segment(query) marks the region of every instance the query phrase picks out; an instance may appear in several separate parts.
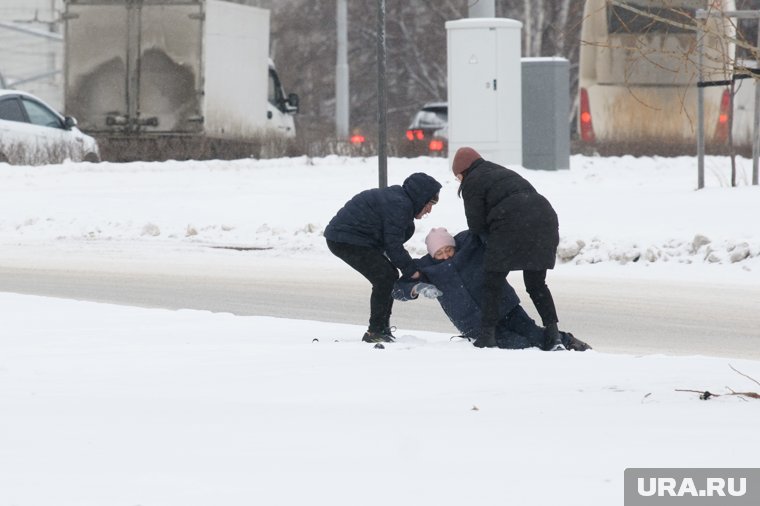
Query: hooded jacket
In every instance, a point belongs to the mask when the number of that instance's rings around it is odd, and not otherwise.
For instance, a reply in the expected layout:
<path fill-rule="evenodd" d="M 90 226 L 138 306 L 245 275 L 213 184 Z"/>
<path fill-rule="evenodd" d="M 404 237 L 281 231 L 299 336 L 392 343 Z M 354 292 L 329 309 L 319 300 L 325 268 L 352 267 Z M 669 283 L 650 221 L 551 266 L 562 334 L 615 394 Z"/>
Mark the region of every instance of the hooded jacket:
<path fill-rule="evenodd" d="M 416 270 L 413 260 L 403 245 L 413 234 L 415 229 L 414 218 L 441 189 L 441 184 L 429 175 L 422 173 L 414 173 L 407 178 L 402 185 L 396 185 L 381 189 L 372 189 L 361 192 L 348 201 L 331 220 L 325 229 L 324 236 L 330 241 L 374 248 L 385 253 L 393 265 L 400 270 L 404 276 L 411 276 Z"/>

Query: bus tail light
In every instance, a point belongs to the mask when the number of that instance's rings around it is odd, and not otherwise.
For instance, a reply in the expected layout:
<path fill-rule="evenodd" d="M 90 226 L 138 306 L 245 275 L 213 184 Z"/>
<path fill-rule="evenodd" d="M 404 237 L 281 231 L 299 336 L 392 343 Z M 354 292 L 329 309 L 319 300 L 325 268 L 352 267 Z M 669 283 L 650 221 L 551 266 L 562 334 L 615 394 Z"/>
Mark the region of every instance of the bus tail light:
<path fill-rule="evenodd" d="M 582 141 L 591 143 L 595 141 L 595 136 L 593 128 L 588 95 L 586 88 L 581 88 L 580 93 L 580 133 Z"/>
<path fill-rule="evenodd" d="M 727 142 L 728 138 L 731 102 L 730 92 L 727 88 L 722 95 L 717 125 L 715 133 L 715 141 L 718 143 L 723 143 Z"/>

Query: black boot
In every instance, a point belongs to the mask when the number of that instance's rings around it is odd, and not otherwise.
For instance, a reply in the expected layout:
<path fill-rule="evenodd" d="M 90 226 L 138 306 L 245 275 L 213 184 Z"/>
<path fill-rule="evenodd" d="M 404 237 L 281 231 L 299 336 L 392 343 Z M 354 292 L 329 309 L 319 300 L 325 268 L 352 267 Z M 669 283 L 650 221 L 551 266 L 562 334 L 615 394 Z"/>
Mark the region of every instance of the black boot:
<path fill-rule="evenodd" d="M 392 337 L 387 335 L 381 331 L 374 331 L 368 330 L 363 336 L 362 341 L 369 343 L 390 343 L 396 340 Z"/>
<path fill-rule="evenodd" d="M 571 333 L 567 333 L 566 345 L 565 347 L 570 351 L 586 351 L 592 349 L 590 345 L 578 339 Z"/>
<path fill-rule="evenodd" d="M 396 340 L 396 336 L 391 333 L 397 330 L 395 326 L 391 326 L 385 326 L 381 333 L 390 339 L 389 343 L 390 342 L 394 342 Z"/>
<path fill-rule="evenodd" d="M 544 337 L 545 341 L 544 350 L 547 351 L 557 351 L 566 350 L 566 349 L 562 342 L 561 337 L 559 333 L 557 323 L 551 323 L 546 326 L 544 332 Z"/>
<path fill-rule="evenodd" d="M 496 347 L 497 345 L 495 337 L 495 327 L 484 327 L 479 338 L 474 341 L 474 346 L 481 348 L 489 348 Z"/>

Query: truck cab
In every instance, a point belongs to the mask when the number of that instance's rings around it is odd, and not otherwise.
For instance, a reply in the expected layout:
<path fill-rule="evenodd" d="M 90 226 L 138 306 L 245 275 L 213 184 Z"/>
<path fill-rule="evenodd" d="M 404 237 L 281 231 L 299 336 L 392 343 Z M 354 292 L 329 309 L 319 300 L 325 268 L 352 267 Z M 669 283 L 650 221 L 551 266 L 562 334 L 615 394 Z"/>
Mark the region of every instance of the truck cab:
<path fill-rule="evenodd" d="M 297 113 L 299 109 L 299 98 L 297 94 L 293 93 L 286 95 L 275 67 L 273 60 L 269 58 L 268 91 L 267 118 L 269 122 L 269 129 L 276 131 L 287 137 L 295 137 L 295 128 L 293 115 Z"/>

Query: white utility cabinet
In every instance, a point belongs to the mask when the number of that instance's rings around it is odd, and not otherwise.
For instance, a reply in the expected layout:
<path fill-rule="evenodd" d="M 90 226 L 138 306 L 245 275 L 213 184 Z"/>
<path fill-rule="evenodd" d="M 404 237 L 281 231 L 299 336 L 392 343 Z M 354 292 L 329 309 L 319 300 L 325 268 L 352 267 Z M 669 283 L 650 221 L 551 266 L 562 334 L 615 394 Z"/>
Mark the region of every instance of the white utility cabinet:
<path fill-rule="evenodd" d="M 449 150 L 450 160 L 459 147 L 468 146 L 478 151 L 485 159 L 504 165 L 522 165 L 521 21 L 502 18 L 470 18 L 446 22 L 447 35 Z"/>

